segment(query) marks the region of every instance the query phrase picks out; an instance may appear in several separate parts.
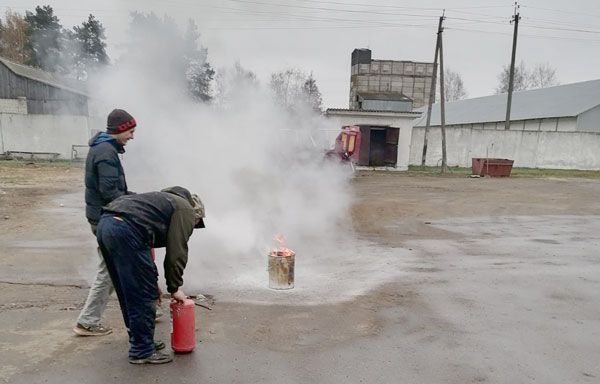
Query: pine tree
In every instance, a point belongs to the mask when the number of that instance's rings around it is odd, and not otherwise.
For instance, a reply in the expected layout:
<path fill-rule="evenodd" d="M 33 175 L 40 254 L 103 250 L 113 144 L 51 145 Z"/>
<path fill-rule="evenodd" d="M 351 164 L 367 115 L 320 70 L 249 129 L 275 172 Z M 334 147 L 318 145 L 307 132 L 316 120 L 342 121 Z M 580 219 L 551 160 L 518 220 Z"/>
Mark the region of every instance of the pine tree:
<path fill-rule="evenodd" d="M 151 69 L 156 77 L 165 81 L 179 83 L 187 88 L 187 92 L 195 101 L 206 102 L 211 100 L 211 84 L 215 73 L 207 59 L 207 49 L 198 44 L 200 35 L 194 22 L 190 20 L 184 34 L 181 33 L 175 21 L 167 16 L 159 19 L 154 13 L 146 14 L 137 12 L 132 14 L 132 20 L 130 24 L 130 42 L 127 50 L 120 60 L 132 63 L 141 63 L 152 61 L 153 65 Z"/>
<path fill-rule="evenodd" d="M 302 88 L 305 98 L 305 102 L 314 110 L 318 112 L 322 112 L 322 97 L 312 73 L 311 73 L 304 83 Z"/>
<path fill-rule="evenodd" d="M 34 13 L 26 11 L 25 20 L 28 24 L 27 32 L 28 40 L 27 48 L 33 52 L 32 56 L 28 59 L 28 64 L 53 72 L 59 71 L 64 72 L 64 68 L 61 65 L 61 51 L 62 27 L 57 16 L 54 15 L 52 7 L 47 5 L 42 7 L 37 6 Z"/>
<path fill-rule="evenodd" d="M 184 52 L 187 67 L 185 75 L 187 80 L 188 92 L 193 99 L 198 101 L 207 102 L 212 99 L 211 90 L 211 83 L 214 78 L 215 72 L 207 61 L 207 49 L 203 47 L 198 47 L 198 40 L 200 36 L 197 26 L 194 21 L 189 19 L 184 39 Z"/>
<path fill-rule="evenodd" d="M 73 27 L 72 36 L 76 45 L 76 49 L 74 53 L 74 63 L 76 70 L 76 76 L 80 79 L 85 79 L 93 72 L 109 63 L 109 59 L 106 51 L 105 34 L 105 30 L 100 21 L 90 14 L 87 20 L 83 22 L 81 26 L 77 26 Z"/>

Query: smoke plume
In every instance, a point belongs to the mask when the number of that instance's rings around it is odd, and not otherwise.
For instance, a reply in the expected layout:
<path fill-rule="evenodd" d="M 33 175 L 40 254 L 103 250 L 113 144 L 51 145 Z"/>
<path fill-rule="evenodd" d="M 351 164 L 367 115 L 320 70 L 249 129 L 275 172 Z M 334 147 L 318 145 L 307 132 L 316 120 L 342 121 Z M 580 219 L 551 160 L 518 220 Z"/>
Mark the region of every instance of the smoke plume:
<path fill-rule="evenodd" d="M 339 239 L 339 234 L 348 229 L 348 209 L 352 199 L 348 185 L 350 174 L 348 166 L 323 161 L 324 149 L 330 144 L 324 139 L 323 132 L 332 128 L 328 122 L 308 108 L 296 108 L 293 113 L 279 107 L 269 90 L 255 81 L 227 81 L 220 86 L 227 87 L 227 103 L 200 104 L 188 96 L 185 85 L 174 71 L 173 60 L 168 57 L 168 47 L 156 47 L 156 40 L 164 43 L 165 36 L 153 36 L 149 29 L 145 40 L 138 39 L 130 52 L 92 81 L 94 98 L 101 103 L 100 114 L 108 113 L 112 108 L 124 108 L 138 120 L 134 140 L 127 145 L 123 161 L 130 190 L 137 192 L 159 190 L 168 186 L 180 185 L 201 196 L 206 208 L 206 229 L 195 231 L 189 244 L 189 261 L 184 276 L 185 290 L 192 291 L 231 293 L 235 296 L 242 292 L 265 289 L 268 281 L 266 269 L 268 252 L 275 234 L 283 234 L 288 240 L 287 246 L 297 251 L 298 277 L 311 270 L 318 275 L 319 258 L 326 259 L 326 254 Z"/>

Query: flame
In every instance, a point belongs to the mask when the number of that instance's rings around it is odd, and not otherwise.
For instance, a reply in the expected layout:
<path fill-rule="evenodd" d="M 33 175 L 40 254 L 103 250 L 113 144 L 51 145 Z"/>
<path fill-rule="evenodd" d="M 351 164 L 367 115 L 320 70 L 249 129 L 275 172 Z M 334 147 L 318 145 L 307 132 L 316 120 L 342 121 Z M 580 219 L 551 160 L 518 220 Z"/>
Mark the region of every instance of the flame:
<path fill-rule="evenodd" d="M 294 256 L 295 252 L 290 249 L 286 247 L 286 240 L 285 236 L 279 234 L 274 237 L 274 239 L 279 245 L 270 251 L 270 256 L 279 256 L 283 257 Z"/>

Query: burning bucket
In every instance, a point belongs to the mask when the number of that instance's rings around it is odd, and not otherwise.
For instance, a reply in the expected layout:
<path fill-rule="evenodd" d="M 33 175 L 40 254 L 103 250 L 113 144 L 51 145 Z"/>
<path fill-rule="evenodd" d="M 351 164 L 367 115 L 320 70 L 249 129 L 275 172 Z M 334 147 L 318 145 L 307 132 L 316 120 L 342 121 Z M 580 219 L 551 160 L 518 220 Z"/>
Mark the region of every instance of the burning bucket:
<path fill-rule="evenodd" d="M 269 288 L 281 290 L 294 288 L 294 261 L 295 256 L 294 254 L 287 256 L 280 256 L 269 254 Z"/>
<path fill-rule="evenodd" d="M 279 290 L 290 289 L 294 288 L 294 273 L 295 253 L 291 250 L 283 246 L 285 239 L 281 236 L 275 238 L 283 245 L 282 246 L 269 252 L 269 261 L 268 265 L 269 277 L 269 288 Z"/>

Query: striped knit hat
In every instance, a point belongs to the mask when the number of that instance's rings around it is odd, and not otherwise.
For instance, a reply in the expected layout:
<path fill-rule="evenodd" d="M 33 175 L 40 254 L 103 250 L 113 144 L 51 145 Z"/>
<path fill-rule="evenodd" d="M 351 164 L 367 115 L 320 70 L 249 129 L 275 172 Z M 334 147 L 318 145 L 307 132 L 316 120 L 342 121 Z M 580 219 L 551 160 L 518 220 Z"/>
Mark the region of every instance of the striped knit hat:
<path fill-rule="evenodd" d="M 135 120 L 129 113 L 124 110 L 120 109 L 115 109 L 108 115 L 107 122 L 107 133 L 112 134 L 117 134 L 122 133 L 131 129 L 135 128 L 137 124 Z"/>

